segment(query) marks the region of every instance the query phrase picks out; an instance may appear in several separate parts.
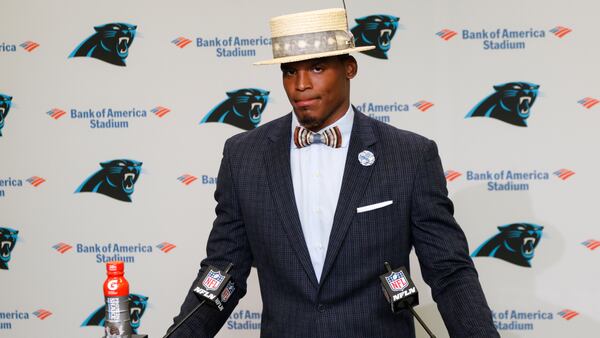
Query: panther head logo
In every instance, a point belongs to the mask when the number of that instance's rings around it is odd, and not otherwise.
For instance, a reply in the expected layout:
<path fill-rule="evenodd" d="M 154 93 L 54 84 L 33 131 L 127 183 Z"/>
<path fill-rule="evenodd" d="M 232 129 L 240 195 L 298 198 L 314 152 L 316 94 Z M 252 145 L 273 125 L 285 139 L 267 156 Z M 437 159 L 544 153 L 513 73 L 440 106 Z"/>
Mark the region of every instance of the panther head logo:
<path fill-rule="evenodd" d="M 356 46 L 375 46 L 375 49 L 361 52 L 363 53 L 376 58 L 383 59 L 388 59 L 387 53 L 391 47 L 391 41 L 394 36 L 398 26 L 399 17 L 379 14 L 367 16 L 356 19 L 357 25 L 350 30 L 354 36 Z"/>
<path fill-rule="evenodd" d="M 18 237 L 18 231 L 13 229 L 9 228 L 0 227 L 0 269 L 8 270 L 8 263 L 11 258 L 11 253 L 17 241 Z"/>
<path fill-rule="evenodd" d="M 473 252 L 472 257 L 495 257 L 520 266 L 531 267 L 531 261 L 534 256 L 534 251 L 541 239 L 543 227 L 538 225 L 526 223 L 515 223 L 497 227 L 500 232 L 486 241 Z"/>
<path fill-rule="evenodd" d="M 130 311 L 131 325 L 133 333 L 137 335 L 137 331 L 140 326 L 140 322 L 141 318 L 145 312 L 147 305 L 148 297 L 142 295 L 136 294 L 129 294 L 130 304 Z M 81 325 L 82 326 L 104 326 L 105 322 L 105 305 L 103 305 L 87 317 Z"/>
<path fill-rule="evenodd" d="M 93 192 L 103 194 L 121 201 L 131 202 L 131 195 L 134 191 L 134 185 L 140 176 L 142 163 L 133 160 L 123 159 L 114 160 L 100 163 L 101 169 L 84 181 L 77 189 L 74 193 L 87 192 Z"/>
<path fill-rule="evenodd" d="M 251 88 L 245 88 L 232 91 L 226 93 L 228 98 L 215 107 L 204 117 L 200 123 L 215 122 L 220 122 L 229 124 L 245 130 L 251 130 L 257 127 L 261 120 L 262 113 L 267 105 L 269 92 L 263 89 Z"/>
<path fill-rule="evenodd" d="M 12 101 L 12 97 L 2 94 L 0 94 L 0 136 L 2 136 L 2 129 L 4 126 L 6 116 L 7 116 L 11 106 Z"/>
<path fill-rule="evenodd" d="M 124 23 L 110 23 L 94 27 L 96 33 L 85 40 L 69 55 L 69 58 L 76 57 L 92 57 L 119 66 L 126 66 L 125 61 L 129 53 L 129 49 L 135 36 L 137 26 Z"/>
<path fill-rule="evenodd" d="M 140 295 L 134 294 L 130 294 L 130 310 L 131 324 L 133 332 L 137 334 L 137 330 L 139 327 L 141 318 L 145 312 L 147 305 L 148 297 Z"/>
<path fill-rule="evenodd" d="M 487 97 L 479 103 L 469 112 L 465 118 L 476 117 L 480 116 L 494 118 L 516 126 L 527 127 L 526 121 L 530 114 L 530 110 L 536 99 L 538 93 L 539 85 L 525 82 L 512 82 L 494 86 L 495 92 Z"/>

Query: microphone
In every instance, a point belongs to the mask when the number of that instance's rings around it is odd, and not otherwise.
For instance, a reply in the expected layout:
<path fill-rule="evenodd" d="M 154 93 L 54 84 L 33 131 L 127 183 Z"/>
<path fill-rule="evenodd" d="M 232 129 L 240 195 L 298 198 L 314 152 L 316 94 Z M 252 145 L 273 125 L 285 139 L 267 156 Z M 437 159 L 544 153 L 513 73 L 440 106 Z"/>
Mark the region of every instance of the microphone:
<path fill-rule="evenodd" d="M 233 264 L 230 263 L 223 274 L 221 270 L 212 266 L 209 266 L 198 284 L 193 290 L 194 293 L 205 300 L 210 305 L 216 308 L 220 311 L 224 311 L 224 302 L 225 304 L 235 290 L 235 284 L 229 279 L 231 278 L 228 272 Z"/>
<path fill-rule="evenodd" d="M 225 304 L 230 298 L 235 291 L 235 285 L 228 273 L 234 264 L 230 263 L 224 271 L 213 266 L 208 266 L 208 267 L 193 291 L 202 301 L 178 323 L 173 328 L 169 330 L 163 338 L 167 338 L 172 334 L 190 317 L 201 307 L 206 303 L 223 312 Z"/>
<path fill-rule="evenodd" d="M 411 279 L 406 269 L 402 267 L 392 270 L 389 263 L 385 261 L 384 265 L 388 271 L 379 277 L 385 298 L 390 303 L 392 312 L 397 313 L 403 309 L 408 309 L 426 331 L 431 338 L 436 338 L 436 337 L 413 309 L 413 306 L 417 306 L 419 303 L 417 288 Z"/>

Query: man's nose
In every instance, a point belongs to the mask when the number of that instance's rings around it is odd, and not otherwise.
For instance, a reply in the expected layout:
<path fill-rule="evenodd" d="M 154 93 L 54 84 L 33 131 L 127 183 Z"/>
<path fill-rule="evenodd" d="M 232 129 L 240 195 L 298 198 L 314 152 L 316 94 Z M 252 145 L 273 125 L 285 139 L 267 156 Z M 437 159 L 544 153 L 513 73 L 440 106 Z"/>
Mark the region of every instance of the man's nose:
<path fill-rule="evenodd" d="M 312 87 L 310 76 L 307 71 L 299 71 L 297 72 L 296 81 L 296 89 L 302 91 Z"/>

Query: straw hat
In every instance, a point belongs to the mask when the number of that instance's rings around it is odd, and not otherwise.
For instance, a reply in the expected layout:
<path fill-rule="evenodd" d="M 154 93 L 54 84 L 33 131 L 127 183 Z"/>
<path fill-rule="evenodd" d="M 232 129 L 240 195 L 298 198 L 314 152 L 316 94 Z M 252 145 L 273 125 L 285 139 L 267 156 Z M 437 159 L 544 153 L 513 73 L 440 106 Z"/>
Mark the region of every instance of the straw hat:
<path fill-rule="evenodd" d="M 343 8 L 333 8 L 292 14 L 275 17 L 270 20 L 270 24 L 272 36 L 272 43 L 273 59 L 254 63 L 256 65 L 264 65 L 286 63 L 364 51 L 374 49 L 376 46 L 369 46 L 355 47 L 354 39 L 348 28 L 346 12 Z"/>

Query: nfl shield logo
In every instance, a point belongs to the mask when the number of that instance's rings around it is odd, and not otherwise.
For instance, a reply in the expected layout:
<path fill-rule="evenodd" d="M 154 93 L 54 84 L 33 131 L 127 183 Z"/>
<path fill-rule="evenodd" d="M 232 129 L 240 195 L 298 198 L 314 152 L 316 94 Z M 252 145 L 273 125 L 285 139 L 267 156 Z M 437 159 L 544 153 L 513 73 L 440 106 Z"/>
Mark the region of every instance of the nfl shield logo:
<path fill-rule="evenodd" d="M 202 283 L 206 290 L 208 290 L 212 291 L 217 290 L 225 278 L 226 277 L 219 272 L 221 271 L 216 271 L 210 270 L 205 278 Z"/>
<path fill-rule="evenodd" d="M 401 271 L 397 271 L 399 272 L 393 272 L 388 276 L 385 277 L 386 280 L 390 287 L 392 291 L 398 292 L 403 290 L 408 286 L 408 282 L 403 272 Z"/>
<path fill-rule="evenodd" d="M 226 303 L 232 294 L 234 292 L 235 288 L 234 284 L 231 282 L 229 282 L 223 291 L 221 295 L 221 299 L 223 303 Z"/>

